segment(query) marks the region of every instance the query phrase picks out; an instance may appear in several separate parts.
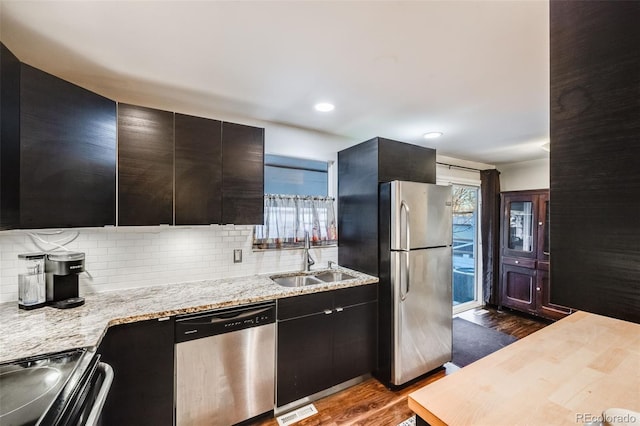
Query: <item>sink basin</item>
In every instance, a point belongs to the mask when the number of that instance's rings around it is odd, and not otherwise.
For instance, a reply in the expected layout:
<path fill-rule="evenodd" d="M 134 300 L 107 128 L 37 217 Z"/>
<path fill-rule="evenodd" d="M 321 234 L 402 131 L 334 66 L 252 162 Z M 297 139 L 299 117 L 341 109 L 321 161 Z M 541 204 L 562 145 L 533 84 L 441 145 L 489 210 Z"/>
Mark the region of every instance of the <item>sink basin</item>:
<path fill-rule="evenodd" d="M 318 279 L 324 282 L 333 282 L 351 279 L 354 279 L 355 277 L 346 273 L 342 272 L 332 271 L 325 271 L 314 276 Z"/>
<path fill-rule="evenodd" d="M 273 281 L 282 286 L 289 287 L 300 287 L 310 285 L 319 284 L 324 282 L 310 275 L 297 275 L 295 276 L 272 277 Z"/>

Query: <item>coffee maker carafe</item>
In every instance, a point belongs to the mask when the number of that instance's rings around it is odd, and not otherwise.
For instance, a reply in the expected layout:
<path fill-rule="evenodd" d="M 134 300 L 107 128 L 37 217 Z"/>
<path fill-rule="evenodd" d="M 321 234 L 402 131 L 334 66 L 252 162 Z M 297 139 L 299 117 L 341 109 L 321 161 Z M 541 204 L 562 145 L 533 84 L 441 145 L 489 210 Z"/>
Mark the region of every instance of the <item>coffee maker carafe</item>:
<path fill-rule="evenodd" d="M 79 297 L 78 275 L 84 271 L 85 254 L 81 252 L 62 252 L 60 253 L 51 253 L 46 255 L 45 265 L 46 279 L 46 297 L 47 303 L 54 307 L 64 309 L 84 305 L 84 298 Z"/>
<path fill-rule="evenodd" d="M 30 310 L 45 306 L 46 302 L 45 265 L 45 253 L 26 253 L 17 255 L 21 262 L 23 273 L 19 273 L 18 278 L 18 305 L 20 309 Z"/>

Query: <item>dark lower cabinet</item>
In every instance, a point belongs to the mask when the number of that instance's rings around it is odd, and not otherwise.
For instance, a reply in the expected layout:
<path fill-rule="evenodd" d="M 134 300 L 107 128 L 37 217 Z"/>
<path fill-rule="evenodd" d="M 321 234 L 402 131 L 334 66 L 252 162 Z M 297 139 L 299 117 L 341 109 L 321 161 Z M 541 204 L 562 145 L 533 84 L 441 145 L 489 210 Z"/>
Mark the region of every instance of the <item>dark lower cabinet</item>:
<path fill-rule="evenodd" d="M 174 156 L 174 113 L 127 104 L 118 104 L 118 225 L 150 225 L 173 224 L 173 178 Z"/>
<path fill-rule="evenodd" d="M 174 409 L 174 318 L 162 320 L 152 320 L 113 326 L 109 328 L 98 349 L 102 360 L 110 365 L 114 371 L 114 379 L 103 410 L 102 424 L 124 426 L 155 425 L 153 426 L 173 425 Z"/>
<path fill-rule="evenodd" d="M 115 225 L 116 141 L 116 102 L 22 63 L 20 79 L 20 182 L 20 228 L 88 227 L 93 226 Z"/>
<path fill-rule="evenodd" d="M 349 380 L 373 371 L 376 364 L 377 318 L 377 284 L 356 287 L 278 300 L 277 387 L 276 406 L 282 406 Z"/>
<path fill-rule="evenodd" d="M 536 307 L 535 292 L 536 282 L 536 270 L 524 267 L 502 264 L 501 306 L 503 306 L 524 311 L 531 313 L 535 313 Z"/>

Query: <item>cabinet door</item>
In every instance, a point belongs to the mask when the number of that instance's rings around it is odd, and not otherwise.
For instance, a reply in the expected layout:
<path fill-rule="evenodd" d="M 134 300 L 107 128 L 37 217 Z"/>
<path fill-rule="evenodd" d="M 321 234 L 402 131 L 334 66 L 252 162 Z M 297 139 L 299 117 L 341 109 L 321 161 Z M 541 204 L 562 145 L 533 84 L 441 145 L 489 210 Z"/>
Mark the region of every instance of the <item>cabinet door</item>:
<path fill-rule="evenodd" d="M 551 290 L 550 285 L 550 275 L 548 271 L 548 264 L 546 270 L 540 269 L 537 270 L 536 288 L 537 294 L 536 298 L 537 300 L 537 312 L 542 316 L 557 320 L 562 318 L 570 313 L 570 309 L 553 303 L 550 300 L 550 294 Z"/>
<path fill-rule="evenodd" d="M 174 353 L 174 319 L 164 321 L 152 320 L 110 327 L 98 349 L 101 359 L 114 369 L 114 379 L 103 410 L 102 423 L 106 425 L 134 426 L 141 425 L 173 425 Z"/>
<path fill-rule="evenodd" d="M 222 200 L 222 144 L 221 140 L 222 122 L 215 120 L 179 114 L 175 114 L 175 225 L 194 225 L 217 224 L 221 222 Z"/>
<path fill-rule="evenodd" d="M 538 228 L 537 257 L 538 261 L 543 261 L 548 262 L 550 257 L 549 233 L 550 223 L 550 206 L 548 193 L 541 193 L 537 199 L 538 205 L 537 210 L 538 208 L 537 222 Z"/>
<path fill-rule="evenodd" d="M 282 406 L 330 387 L 334 384 L 332 379 L 333 339 L 333 331 L 331 315 L 322 313 L 278 322 L 277 363 L 277 387 L 276 406 Z"/>
<path fill-rule="evenodd" d="M 223 183 L 222 224 L 245 224 L 254 225 L 263 223 L 264 199 L 264 129 L 260 128 L 224 122 L 222 126 L 223 154 Z"/>
<path fill-rule="evenodd" d="M 536 282 L 536 270 L 522 267 L 503 264 L 502 269 L 501 305 L 530 312 L 534 312 L 536 308 L 536 300 L 535 302 L 536 292 L 535 288 Z"/>
<path fill-rule="evenodd" d="M 20 167 L 19 163 L 20 153 L 20 70 L 21 66 L 19 60 L 0 41 L 0 166 L 0 230 L 11 229 L 19 226 L 19 216 L 20 188 L 18 183 L 20 179 Z"/>
<path fill-rule="evenodd" d="M 27 65 L 22 64 L 21 70 L 20 117 L 20 228 L 85 227 L 115 225 L 116 131 L 116 107 L 115 102 Z"/>
<path fill-rule="evenodd" d="M 377 340 L 377 302 L 372 302 L 343 308 L 337 307 L 331 316 L 334 324 L 333 378 L 332 386 L 348 380 L 374 371 L 376 364 Z"/>
<path fill-rule="evenodd" d="M 174 116 L 172 112 L 163 111 L 131 105 L 118 104 L 118 186 L 119 190 L 118 225 L 148 225 L 173 224 L 173 196 Z"/>
<path fill-rule="evenodd" d="M 395 180 L 429 183 L 436 183 L 436 150 L 382 138 L 378 138 L 379 143 L 378 148 L 379 173 L 378 178 L 378 182 L 387 182 Z"/>
<path fill-rule="evenodd" d="M 502 256 L 533 258 L 537 257 L 537 232 L 538 228 L 537 223 L 537 196 L 524 194 L 513 194 L 509 195 L 503 195 L 503 207 L 502 252 Z"/>

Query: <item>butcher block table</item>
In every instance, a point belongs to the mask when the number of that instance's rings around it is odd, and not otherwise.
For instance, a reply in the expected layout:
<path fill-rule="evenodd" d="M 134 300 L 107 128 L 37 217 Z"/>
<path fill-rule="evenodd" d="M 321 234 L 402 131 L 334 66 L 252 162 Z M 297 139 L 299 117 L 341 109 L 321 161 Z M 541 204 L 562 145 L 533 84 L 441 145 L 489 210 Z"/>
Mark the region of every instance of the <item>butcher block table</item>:
<path fill-rule="evenodd" d="M 606 409 L 614 407 L 640 411 L 640 325 L 633 323 L 579 311 L 496 352 L 410 394 L 408 399 L 409 407 L 420 417 L 432 425 L 580 425 L 594 420 Z"/>

